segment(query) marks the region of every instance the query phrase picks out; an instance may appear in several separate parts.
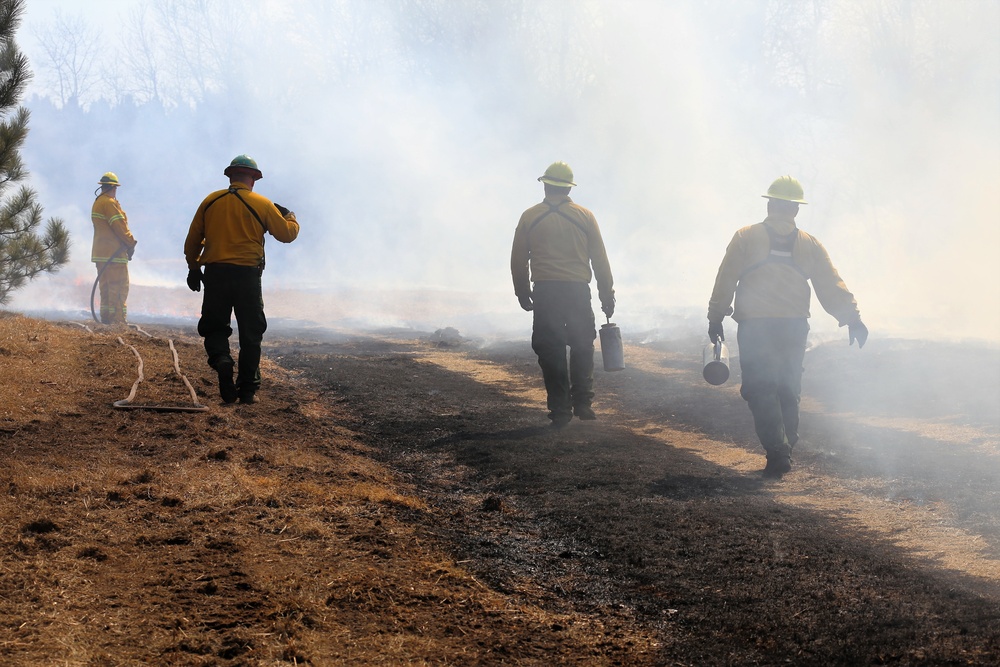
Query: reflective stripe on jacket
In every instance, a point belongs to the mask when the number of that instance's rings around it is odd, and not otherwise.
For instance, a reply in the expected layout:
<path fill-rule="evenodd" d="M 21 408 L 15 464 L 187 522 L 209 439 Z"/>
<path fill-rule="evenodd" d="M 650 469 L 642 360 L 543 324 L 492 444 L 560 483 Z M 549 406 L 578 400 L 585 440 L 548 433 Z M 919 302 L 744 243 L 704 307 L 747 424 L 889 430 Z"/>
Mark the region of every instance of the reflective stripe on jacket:
<path fill-rule="evenodd" d="M 290 243 L 298 237 L 299 226 L 293 212 L 284 217 L 269 199 L 252 191 L 243 183 L 233 183 L 230 188 L 214 192 L 205 198 L 194 215 L 184 246 L 184 252 L 189 268 L 215 263 L 222 263 L 243 266 L 260 266 L 264 257 L 264 241 L 265 231 L 282 243 Z M 251 213 L 251 207 L 256 214 Z"/>
<path fill-rule="evenodd" d="M 129 261 L 128 254 L 136 245 L 136 241 L 129 229 L 126 215 L 117 200 L 103 193 L 95 199 L 92 209 L 92 221 L 94 228 L 94 235 L 92 249 L 92 262 L 99 263 L 107 262 L 114 256 L 112 263 L 125 263 Z M 115 251 L 124 246 L 124 250 L 116 255 Z"/>
<path fill-rule="evenodd" d="M 730 243 L 718 272 L 708 311 L 709 321 L 720 321 L 730 313 L 737 322 L 757 318 L 808 318 L 810 314 L 810 282 L 822 307 L 843 326 L 859 318 L 858 304 L 834 267 L 826 250 L 818 240 L 796 227 L 793 218 L 770 216 L 762 222 L 738 230 Z M 772 255 L 772 235 L 785 236 L 795 233 L 790 259 L 779 250 Z"/>
<path fill-rule="evenodd" d="M 527 296 L 531 293 L 530 283 L 542 281 L 566 281 L 588 283 L 595 277 L 599 296 L 603 301 L 613 296 L 613 277 L 601 233 L 594 216 L 589 210 L 572 202 L 568 196 L 547 196 L 541 203 L 528 209 L 522 214 L 514 234 L 511 256 L 511 270 L 515 293 L 518 297 Z"/>

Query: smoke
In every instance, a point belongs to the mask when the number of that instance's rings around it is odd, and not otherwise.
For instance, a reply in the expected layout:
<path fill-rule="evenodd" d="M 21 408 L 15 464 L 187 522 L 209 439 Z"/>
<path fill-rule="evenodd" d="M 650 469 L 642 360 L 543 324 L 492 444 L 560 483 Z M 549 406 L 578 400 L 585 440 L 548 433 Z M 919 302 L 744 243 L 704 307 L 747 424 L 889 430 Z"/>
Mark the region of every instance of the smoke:
<path fill-rule="evenodd" d="M 526 330 L 529 321 L 513 297 L 508 268 L 511 237 L 520 212 L 542 198 L 536 178 L 552 160 L 567 160 L 577 173 L 573 199 L 594 211 L 602 229 L 616 279 L 619 323 L 627 332 L 670 327 L 680 320 L 699 330 L 721 255 L 736 228 L 763 220 L 765 188 L 778 175 L 793 174 L 807 189 L 798 224 L 821 239 L 857 300 L 873 335 L 1000 341 L 1000 283 L 990 271 L 1000 246 L 1000 82 L 1000 6 L 988 0 L 867 3 L 862 0 L 631 2 L 310 2 L 257 2 L 257 12 L 214 36 L 228 41 L 203 62 L 203 94 L 165 93 L 162 107 L 119 122 L 126 106 L 85 100 L 86 109 L 51 108 L 51 91 L 37 86 L 27 103 L 35 115 L 24 157 L 48 214 L 64 217 L 74 237 L 73 264 L 55 277 L 40 279 L 15 297 L 15 309 L 38 303 L 58 283 L 95 275 L 89 260 L 91 192 L 100 173 L 114 169 L 126 184 L 119 193 L 140 244 L 130 268 L 133 284 L 184 289 L 181 247 L 191 215 L 205 194 L 226 184 L 220 171 L 239 152 L 254 155 L 266 175 L 256 190 L 297 211 L 303 235 L 290 246 L 269 242 L 265 288 L 282 298 L 268 300 L 268 315 L 364 324 Z M 31 37 L 54 20 L 37 7 L 24 20 L 21 43 L 36 71 L 48 65 Z M 821 337 L 837 327 L 813 299 L 813 329 Z M 220 2 L 203 24 L 221 26 L 230 3 Z M 156 313 L 156 304 L 132 302 L 129 310 Z M 118 2 L 123 34 L 130 25 Z"/>

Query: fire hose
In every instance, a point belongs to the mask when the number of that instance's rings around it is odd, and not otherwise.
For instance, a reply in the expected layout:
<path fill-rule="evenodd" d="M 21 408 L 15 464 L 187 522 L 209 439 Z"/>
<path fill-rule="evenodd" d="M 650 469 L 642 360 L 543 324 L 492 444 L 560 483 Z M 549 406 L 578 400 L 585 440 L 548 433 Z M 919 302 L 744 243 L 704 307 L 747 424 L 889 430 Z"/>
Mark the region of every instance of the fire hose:
<path fill-rule="evenodd" d="M 172 339 L 168 339 L 168 344 L 172 355 L 174 372 L 180 377 L 190 394 L 192 405 L 185 406 L 146 404 L 132 404 L 139 386 L 144 380 L 144 361 L 136 348 L 124 341 L 121 337 L 117 337 L 118 342 L 122 345 L 130 348 L 138 360 L 137 379 L 133 384 L 129 395 L 124 399 L 113 403 L 113 407 L 119 409 L 142 409 L 160 411 L 209 412 L 209 407 L 199 403 L 194 388 L 184 374 L 180 371 L 178 354 Z M 149 338 L 154 338 L 152 335 L 133 324 L 126 325 Z M 95 333 L 88 325 L 77 322 L 68 322 L 86 329 L 89 333 Z"/>
<path fill-rule="evenodd" d="M 113 403 L 113 407 L 120 409 L 141 409 L 161 411 L 205 412 L 209 410 L 208 406 L 202 405 L 198 401 L 196 392 L 184 374 L 180 372 L 178 354 L 172 339 L 167 339 L 172 356 L 174 371 L 179 376 L 190 393 L 192 405 L 188 406 L 181 406 L 138 404 L 133 403 L 139 384 L 144 381 L 144 362 L 137 349 L 125 342 L 120 336 L 117 339 L 120 344 L 129 347 L 136 356 L 138 363 L 138 376 L 132 387 L 128 396 L 124 399 Z M 135 327 L 139 331 L 148 336 L 150 335 Z"/>
<path fill-rule="evenodd" d="M 125 246 L 121 245 L 103 265 L 99 270 L 92 289 L 90 300 L 91 313 L 94 321 L 100 323 L 101 321 L 98 317 L 95 310 L 95 295 L 101 277 L 107 268 L 120 253 L 125 250 Z"/>

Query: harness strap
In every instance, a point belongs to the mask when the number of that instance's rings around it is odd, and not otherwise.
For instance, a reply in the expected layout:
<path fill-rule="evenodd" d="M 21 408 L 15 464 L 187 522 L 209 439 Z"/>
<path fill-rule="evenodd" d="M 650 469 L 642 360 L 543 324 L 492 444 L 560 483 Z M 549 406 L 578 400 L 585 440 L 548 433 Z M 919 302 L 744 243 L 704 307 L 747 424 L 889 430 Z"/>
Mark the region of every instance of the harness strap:
<path fill-rule="evenodd" d="M 266 233 L 268 229 L 257 212 L 239 195 L 238 189 L 234 187 L 230 187 L 228 190 L 208 203 L 205 208 L 206 213 L 210 206 L 223 197 L 232 194 L 236 196 L 262 227 Z"/>
<path fill-rule="evenodd" d="M 527 232 L 530 240 L 530 233 L 540 222 L 554 212 L 570 222 L 584 233 L 589 242 L 589 235 L 586 228 L 577 220 L 573 218 L 566 213 L 560 210 L 560 207 L 564 202 L 554 205 L 548 202 L 543 202 L 550 208 L 529 225 Z"/>
<path fill-rule="evenodd" d="M 749 273 L 769 263 L 777 263 L 789 265 L 802 275 L 804 279 L 808 280 L 809 276 L 793 259 L 793 250 L 798 237 L 798 231 L 785 235 L 780 235 L 769 226 L 764 225 L 768 234 L 770 246 L 768 254 L 764 259 L 749 266 L 739 276 L 740 280 Z"/>
<path fill-rule="evenodd" d="M 207 212 L 208 208 L 220 199 L 230 194 L 235 195 L 257 221 L 264 230 L 265 234 L 262 238 L 261 244 L 262 246 L 262 258 L 258 268 L 262 272 L 264 268 L 266 259 L 263 255 L 263 249 L 266 239 L 266 234 L 269 231 L 259 215 L 239 193 L 238 188 L 231 186 L 228 190 L 211 201 L 205 207 L 205 212 Z"/>

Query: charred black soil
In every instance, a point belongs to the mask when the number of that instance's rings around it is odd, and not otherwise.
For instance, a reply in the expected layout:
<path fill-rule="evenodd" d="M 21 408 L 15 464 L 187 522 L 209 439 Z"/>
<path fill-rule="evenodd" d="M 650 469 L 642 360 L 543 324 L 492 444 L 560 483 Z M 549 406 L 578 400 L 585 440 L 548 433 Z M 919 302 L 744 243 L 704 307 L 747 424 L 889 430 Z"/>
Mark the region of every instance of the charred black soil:
<path fill-rule="evenodd" d="M 355 342 L 280 356 L 284 365 L 304 370 L 365 417 L 361 431 L 387 464 L 416 480 L 435 513 L 419 520 L 455 546 L 455 557 L 501 593 L 517 591 L 515 582 L 530 580 L 540 588 L 540 598 L 556 608 L 625 619 L 646 629 L 654 639 L 656 664 L 987 664 L 1000 658 L 998 580 L 941 566 L 938 543 L 917 554 L 898 536 L 914 527 L 884 525 L 864 515 L 886 511 L 903 523 L 929 512 L 944 544 L 953 529 L 975 532 L 983 549 L 972 558 L 996 558 L 998 539 L 996 381 L 982 375 L 964 412 L 954 413 L 928 394 L 954 395 L 955 386 L 939 386 L 923 395 L 904 385 L 905 401 L 877 379 L 907 354 L 908 343 L 874 345 L 862 351 L 878 362 L 870 368 L 855 349 L 820 348 L 810 353 L 803 443 L 796 449 L 796 469 L 780 482 L 763 481 L 749 415 L 733 386 L 723 392 L 699 382 L 694 341 L 671 341 L 628 349 L 641 367 L 611 374 L 598 372 L 598 423 L 575 422 L 559 432 L 547 428 L 541 394 L 525 401 L 524 388 L 541 384 L 527 343 L 434 350 L 405 343 L 360 353 Z M 924 355 L 927 376 L 948 378 L 972 368 L 956 367 L 948 355 Z M 960 442 L 953 432 L 941 441 L 920 433 L 929 429 L 970 428 L 978 424 L 974 442 Z M 892 417 L 893 427 L 868 425 L 869 414 Z M 487 378 L 465 369 L 470 360 L 486 369 Z"/>

